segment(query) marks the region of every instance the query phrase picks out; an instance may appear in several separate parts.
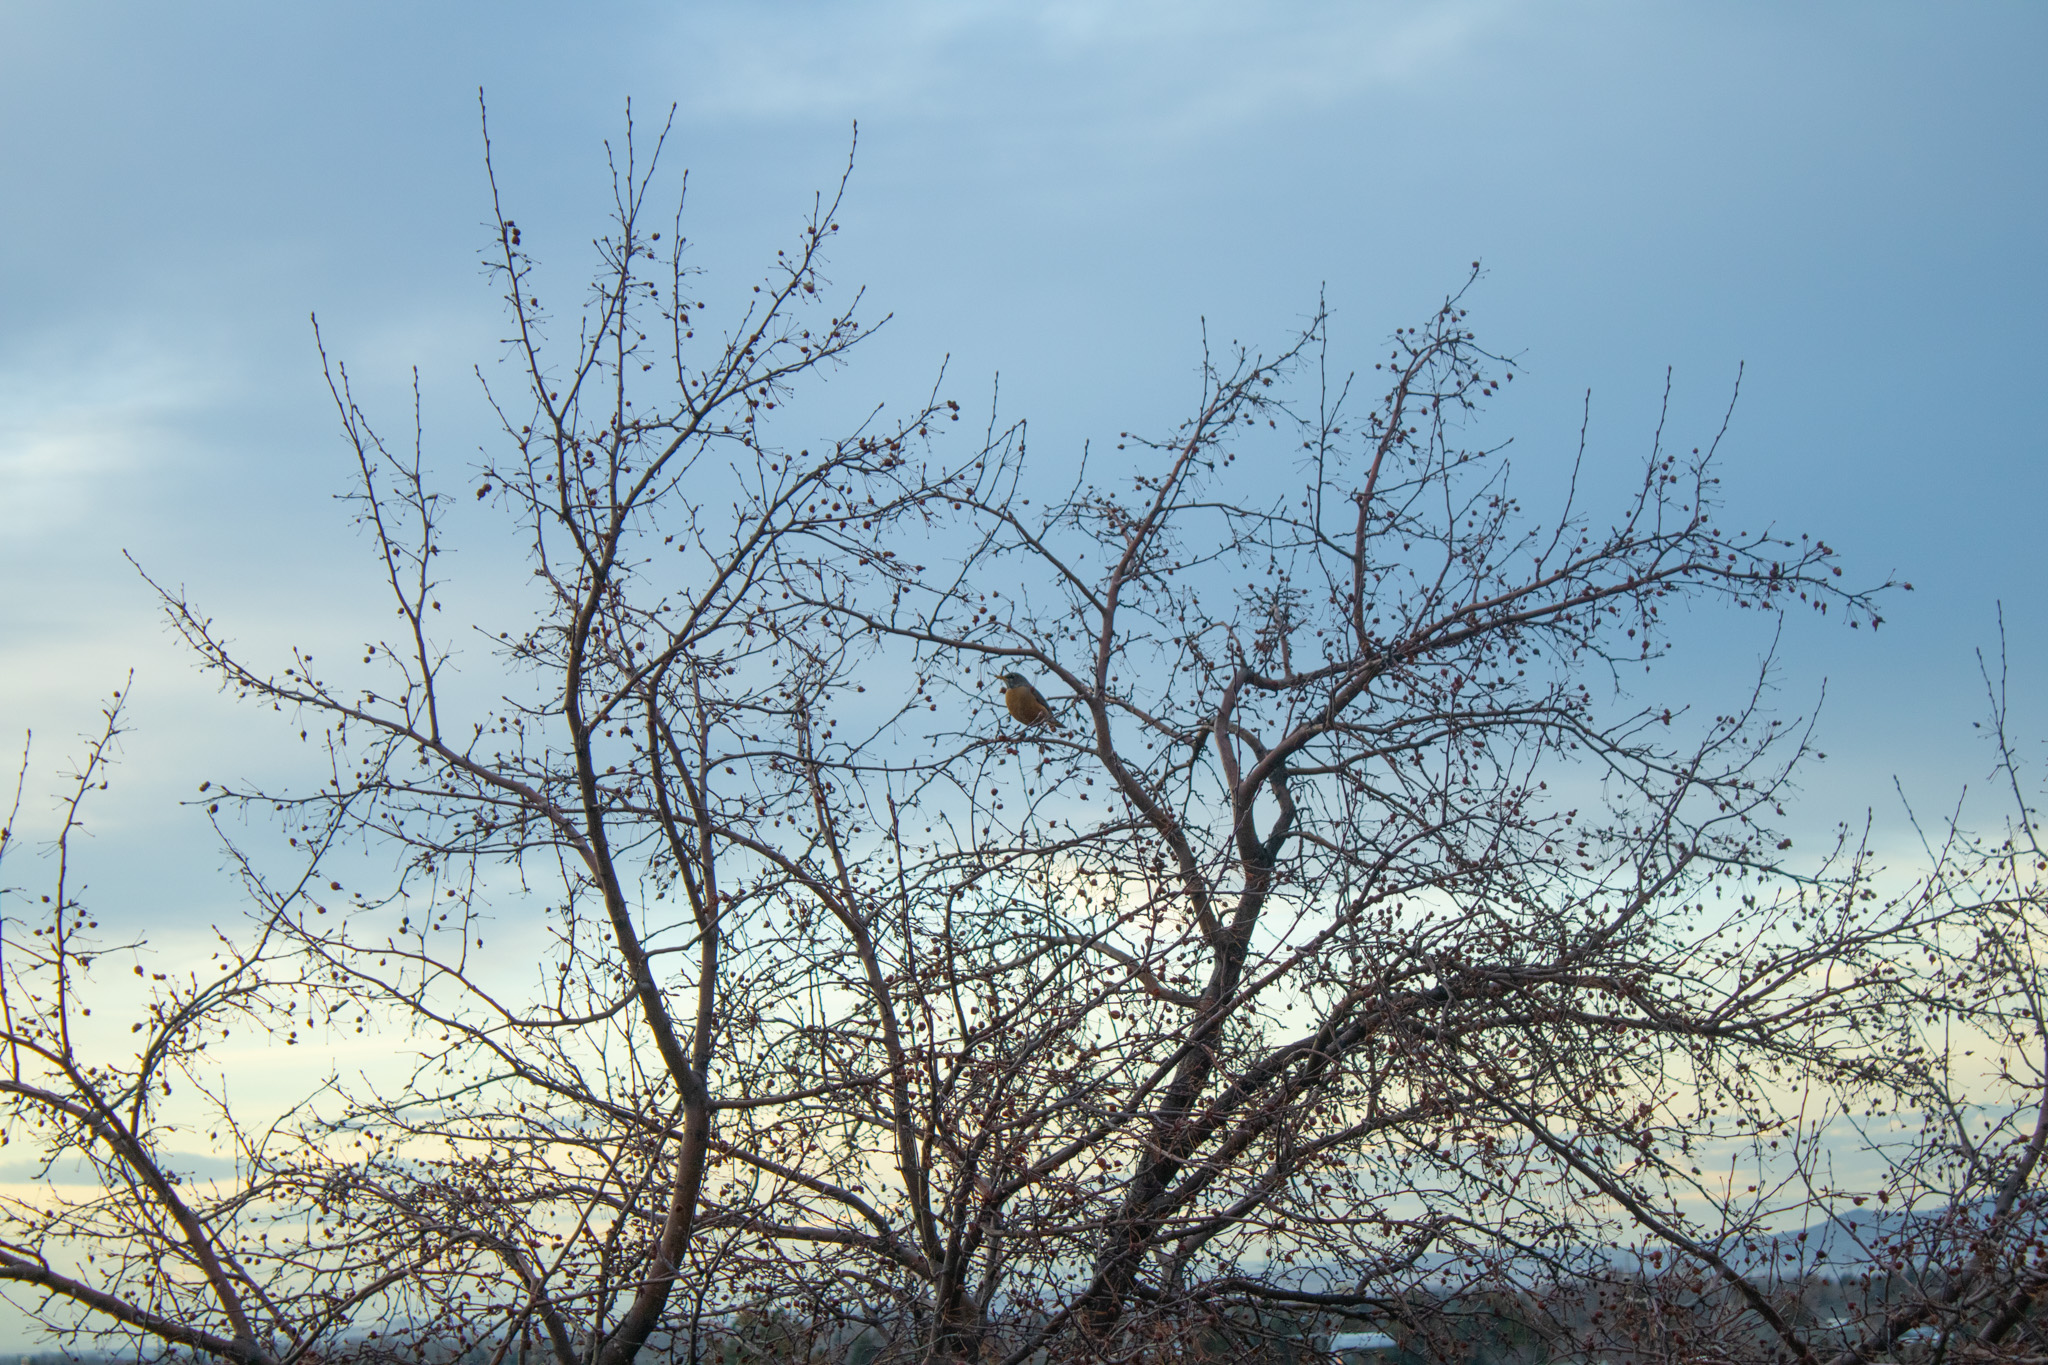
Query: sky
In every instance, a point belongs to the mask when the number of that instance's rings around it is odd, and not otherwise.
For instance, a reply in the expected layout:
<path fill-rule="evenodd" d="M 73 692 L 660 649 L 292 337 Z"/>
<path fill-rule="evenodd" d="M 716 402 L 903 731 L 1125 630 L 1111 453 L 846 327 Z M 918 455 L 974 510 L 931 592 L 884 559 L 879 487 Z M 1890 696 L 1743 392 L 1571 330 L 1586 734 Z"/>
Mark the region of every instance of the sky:
<path fill-rule="evenodd" d="M 2038 535 L 2043 476 L 2048 10 L 2036 5 L 1506 3 L 956 3 L 153 5 L 9 0 L 0 10 L 0 572 L 0 727 L 9 754 L 34 730 L 27 828 L 48 815 L 56 772 L 133 669 L 122 768 L 93 808 L 92 876 L 105 918 L 198 937 L 237 900 L 211 833 L 187 801 L 204 778 L 289 772 L 300 756 L 266 720 L 213 691 L 165 632 L 135 566 L 187 588 L 254 656 L 358 644 L 380 614 L 368 551 L 334 500 L 350 470 L 312 342 L 311 314 L 387 429 L 405 431 L 417 366 L 430 461 L 460 489 L 492 439 L 476 376 L 502 359 L 500 304 L 478 261 L 489 235 L 478 99 L 482 90 L 506 204 L 554 282 L 573 292 L 606 209 L 605 147 L 634 116 L 641 147 L 674 107 L 668 164 L 689 173 L 685 227 L 711 297 L 743 292 L 855 156 L 829 276 L 891 321 L 796 417 L 826 434 L 849 413 L 921 397 L 944 365 L 948 394 L 1026 418 L 1048 471 L 1122 429 L 1169 430 L 1189 408 L 1203 335 L 1274 349 L 1327 298 L 1336 365 L 1365 364 L 1391 328 L 1420 320 L 1482 260 L 1470 307 L 1482 341 L 1516 359 L 1517 381 L 1484 418 L 1487 439 L 1510 438 L 1526 488 L 1553 487 L 1590 400 L 1590 467 L 1619 497 L 1655 426 L 1668 371 L 1676 437 L 1710 437 L 1742 375 L 1723 465 L 1726 524 L 1816 533 L 1840 550 L 1850 582 L 1907 579 L 1878 635 L 1797 619 L 1776 646 L 1775 703 L 1788 718 L 1821 711 L 1795 833 L 1872 818 L 1900 838 L 1899 788 L 1937 814 L 1990 774 L 1977 651 L 2009 650 L 2016 731 L 2034 755 L 2048 728 L 2033 682 L 2048 659 Z M 1756 620 L 1690 618 L 1661 696 L 1712 708 L 1771 647 Z M 478 508 L 451 527 L 453 590 L 482 600 L 519 570 Z"/>
<path fill-rule="evenodd" d="M 334 500 L 350 472 L 313 344 L 310 314 L 388 429 L 406 431 L 416 366 L 431 462 L 459 490 L 492 438 L 476 377 L 502 356 L 499 299 L 478 265 L 490 215 L 477 108 L 484 92 L 500 183 L 529 247 L 572 293 L 606 209 L 605 142 L 675 117 L 665 156 L 690 175 L 685 227 L 708 291 L 742 292 L 855 156 L 829 276 L 892 320 L 796 417 L 826 433 L 849 413 L 920 398 L 944 366 L 948 393 L 983 412 L 996 385 L 1052 470 L 1121 430 L 1169 431 L 1193 400 L 1202 335 L 1275 349 L 1327 298 L 1336 364 L 1366 365 L 1392 328 L 1420 321 L 1482 260 L 1472 323 L 1519 376 L 1484 421 L 1539 492 L 1572 454 L 1588 400 L 1590 468 L 1619 494 L 1647 447 L 1669 372 L 1673 431 L 1692 445 L 1712 435 L 1742 373 L 1723 469 L 1727 525 L 1814 532 L 1839 549 L 1850 581 L 1910 580 L 1878 634 L 1796 619 L 1777 644 L 1774 699 L 1788 717 L 1819 711 L 1817 764 L 1789 821 L 1801 838 L 1868 813 L 1908 864 L 1896 785 L 1937 815 L 1990 773 L 1977 651 L 2009 651 L 2015 730 L 2033 757 L 2048 731 L 2037 683 L 2048 657 L 2038 522 L 2046 501 L 2048 9 L 2036 4 L 1332 2 L 844 0 L 840 3 L 177 4 L 0 1 L 0 584 L 0 757 L 35 731 L 24 828 L 46 830 L 58 771 L 133 670 L 123 764 L 91 810 L 90 894 L 109 925 L 145 927 L 171 956 L 240 911 L 219 847 L 191 799 L 200 779 L 291 772 L 300 755 L 270 720 L 215 692 L 171 641 L 134 566 L 189 589 L 251 654 L 352 647 L 383 617 L 366 548 Z M 1662 694 L 1711 708 L 1771 646 L 1756 620 L 1689 619 Z M 517 568 L 476 509 L 451 527 L 453 591 L 483 600 Z M 0 885 L 40 880 L 24 857 Z"/>

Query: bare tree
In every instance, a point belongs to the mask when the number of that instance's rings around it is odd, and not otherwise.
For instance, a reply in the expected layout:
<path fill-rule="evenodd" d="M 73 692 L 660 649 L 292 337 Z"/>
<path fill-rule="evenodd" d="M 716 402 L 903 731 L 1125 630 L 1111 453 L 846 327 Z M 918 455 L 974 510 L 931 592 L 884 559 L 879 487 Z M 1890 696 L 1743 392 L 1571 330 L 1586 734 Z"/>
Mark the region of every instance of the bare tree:
<path fill-rule="evenodd" d="M 182 972 L 155 972 L 146 939 L 109 941 L 84 898 L 80 848 L 89 797 L 107 787 L 127 699 L 116 690 L 63 795 L 43 893 L 26 912 L 8 913 L 0 937 L 0 1044 L 5 1050 L 0 1096 L 7 1146 L 34 1167 L 33 1193 L 0 1199 L 0 1280 L 61 1308 L 45 1320 L 67 1341 L 122 1342 L 138 1355 L 173 1346 L 242 1362 L 297 1360 L 423 1267 L 418 1244 L 373 1244 L 323 1226 L 324 1260 L 317 1282 L 305 1276 L 300 1239 L 272 1239 L 275 1206 L 284 1197 L 270 1168 L 279 1134 L 230 1100 L 231 1078 L 212 1053 L 235 1034 L 295 1044 L 303 997 L 293 959 L 270 926 L 218 933 L 209 962 Z M 30 759 L 26 749 L 10 817 L 0 836 L 0 860 L 14 873 Z M 209 1146 L 226 1170 L 194 1170 Z"/>
<path fill-rule="evenodd" d="M 1127 434 L 1052 497 L 1019 422 L 940 442 L 960 408 L 934 394 L 837 436 L 791 436 L 790 399 L 872 330 L 819 274 L 840 198 L 822 199 L 737 317 L 714 327 L 673 216 L 654 229 L 655 171 L 627 137 L 614 162 L 613 222 L 575 332 L 539 304 L 541 268 L 493 189 L 514 386 L 487 385 L 504 431 L 473 500 L 517 529 L 532 573 L 475 621 L 440 612 L 448 517 L 417 416 L 409 450 L 380 438 L 338 362 L 326 369 L 397 630 L 339 669 L 327 641 L 267 664 L 242 656 L 183 590 L 159 591 L 202 666 L 324 747 L 323 771 L 302 789 L 208 788 L 257 911 L 252 943 L 189 1015 L 369 1030 L 389 1062 L 327 1081 L 275 1128 L 239 1140 L 244 1179 L 188 1249 L 234 1247 L 245 1268 L 170 1277 L 110 1308 L 91 1276 L 54 1286 L 122 1330 L 249 1361 L 456 1355 L 614 1365 L 649 1354 L 960 1360 L 1243 1358 L 1338 1320 L 1453 1338 L 1476 1305 L 1525 1304 L 1534 1340 L 1612 1354 L 1620 1312 L 1589 1306 L 1618 1275 L 1615 1246 L 1649 1239 L 1659 1350 L 1814 1354 L 1801 1286 L 1754 1263 L 1798 1209 L 1835 1215 L 1843 1193 L 1815 1164 L 1852 1107 L 1947 1106 L 1946 1134 L 1981 1118 L 1902 1028 L 1970 1027 L 2007 1066 L 2040 1018 L 2019 861 L 1949 860 L 1908 894 L 1884 895 L 1856 839 L 1795 866 L 1774 827 L 1808 736 L 1765 708 L 1763 683 L 1713 709 L 1667 681 L 1675 608 L 1826 612 L 1875 629 L 1878 590 L 1847 589 L 1824 542 L 1720 526 L 1711 441 L 1669 449 L 1660 428 L 1630 486 L 1583 489 L 1584 451 L 1550 469 L 1534 512 L 1476 423 L 1513 368 L 1478 344 L 1461 291 L 1390 341 L 1370 404 L 1333 363 L 1323 316 L 1273 353 L 1204 354 L 1194 413 L 1159 439 Z M 1947 1188 L 1948 1246 L 2019 1246 L 2040 1146 L 1992 1150 L 1972 1130 L 1973 1175 Z M 1964 1311 L 1987 1350 L 2004 1339 L 1980 1306 L 2024 1317 L 2036 1286 L 2003 1250 L 1968 1285 L 1883 1305 L 1842 1365 Z M 1733 1143 L 1799 1197 L 1745 1199 L 1704 1172 Z M 108 1191 L 141 1169 L 107 1131 L 44 1141 L 53 1156 L 99 1143 Z M 1001 677 L 1021 672 L 1051 711 L 1005 709 Z M 2013 1115 L 2039 1111 L 2039 1073 L 2008 1070 Z M 92 1231 L 52 1221 L 21 1264 Z"/>
<path fill-rule="evenodd" d="M 1598 1246 L 1632 1210 L 1616 1169 L 1669 1164 L 1711 1133 L 1717 1103 L 1767 1124 L 1761 1076 L 1842 1085 L 1869 1072 L 1871 1030 L 1907 996 L 1879 964 L 1920 941 L 1946 909 L 1871 900 L 1855 848 L 1803 880 L 1786 876 L 1767 826 L 1805 742 L 1760 710 L 1758 692 L 1711 719 L 1591 686 L 1662 657 L 1670 607 L 1696 597 L 1774 613 L 1799 602 L 1876 627 L 1870 594 L 1842 590 L 1825 543 L 1722 531 L 1712 519 L 1714 444 L 1682 455 L 1653 442 L 1639 486 L 1597 523 L 1569 498 L 1549 520 L 1526 519 L 1497 450 L 1462 448 L 1459 424 L 1511 374 L 1475 343 L 1460 295 L 1391 343 L 1379 405 L 1353 418 L 1347 381 L 1328 380 L 1323 319 L 1276 356 L 1206 364 L 1200 409 L 1167 440 L 1124 435 L 1114 475 L 1032 507 L 1020 428 L 990 441 L 971 471 L 932 471 L 953 515 L 927 571 L 890 561 L 861 600 L 813 589 L 809 605 L 901 646 L 927 713 L 949 716 L 882 778 L 865 754 L 811 751 L 822 831 L 888 823 L 886 857 L 863 861 L 841 844 L 790 869 L 792 897 L 835 906 L 842 1008 L 780 1074 L 796 1102 L 758 1113 L 750 1152 L 812 1150 L 823 1132 L 839 1134 L 832 1187 L 777 1187 L 803 1215 L 756 1216 L 755 1230 L 850 1248 L 864 1282 L 908 1285 L 897 1314 L 944 1358 L 1051 1351 L 1148 1358 L 1261 1302 L 1389 1314 L 1428 1283 L 1493 1284 L 1520 1265 Z M 1058 722 L 1012 728 L 993 709 L 990 679 L 1022 666 L 1048 684 Z M 887 1161 L 905 1184 L 892 1210 L 863 1201 L 857 1175 Z M 1305 360 L 1319 382 L 1295 404 Z"/>
<path fill-rule="evenodd" d="M 2048 977 L 2043 968 L 2044 874 L 2048 869 L 2009 722 L 2003 661 L 1998 677 L 1987 674 L 1994 786 L 2008 802 L 2006 828 L 1992 837 L 1971 833 L 1955 815 L 1921 844 L 1918 877 L 1897 901 L 1921 909 L 1920 931 L 1891 959 L 1871 968 L 1889 977 L 1892 1005 L 1841 1052 L 1864 1060 L 1852 1084 L 1815 1096 L 1775 1096 L 1739 1165 L 1755 1183 L 1690 1181 L 1692 1200 L 1675 1202 L 1626 1185 L 1620 1200 L 1640 1225 L 1675 1253 L 1668 1273 L 1628 1275 L 1613 1297 L 1638 1309 L 1574 1327 L 1575 1345 L 1608 1358 L 1682 1355 L 1710 1341 L 1731 1358 L 1800 1360 L 1845 1365 L 1890 1358 L 2040 1359 L 2048 1330 L 2038 1311 L 2048 1284 L 2042 1249 L 2048 1211 L 2039 1169 L 2048 1131 Z M 1645 1312 L 1684 1326 L 1649 1353 L 1636 1329 Z"/>
<path fill-rule="evenodd" d="M 821 610 L 790 592 L 793 582 L 837 584 L 888 558 L 887 529 L 926 501 L 903 454 L 954 410 L 933 400 L 810 449 L 778 446 L 770 416 L 798 381 L 835 363 L 870 330 L 853 311 L 823 308 L 819 265 L 839 199 L 821 200 L 744 315 L 716 339 L 694 294 L 677 215 L 661 232 L 647 218 L 659 148 L 641 165 L 630 132 L 614 163 L 614 222 L 575 342 L 554 353 L 522 229 L 500 209 L 492 265 L 505 287 L 521 394 L 493 395 L 509 449 L 481 472 L 476 497 L 511 513 L 527 538 L 537 596 L 521 625 L 481 632 L 511 692 L 479 708 L 452 699 L 453 645 L 436 629 L 444 499 L 432 489 L 419 440 L 408 453 L 388 446 L 356 403 L 343 365 L 327 369 L 358 479 L 354 502 L 380 558 L 402 632 L 363 647 L 366 682 L 331 683 L 302 650 L 283 668 L 245 664 L 181 592 L 163 591 L 173 624 L 224 683 L 318 726 L 330 758 L 326 783 L 307 794 L 221 788 L 221 800 L 282 814 L 293 839 L 325 850 L 352 839 L 400 854 L 394 880 L 331 908 L 316 879 L 274 880 L 243 859 L 266 922 L 297 945 L 327 1015 L 359 1011 L 416 1040 L 419 1064 L 398 1078 L 364 1078 L 306 1121 L 297 1165 L 277 1175 L 315 1191 L 353 1228 L 440 1247 L 435 1279 L 379 1330 L 387 1352 L 543 1340 L 559 1360 L 627 1361 L 672 1324 L 680 1267 L 699 1252 L 718 1108 L 777 1103 L 777 1096 L 736 1094 L 806 978 L 766 919 L 760 880 L 778 846 L 805 842 L 814 785 L 798 756 L 821 695 L 857 684 L 858 649 L 819 647 Z M 518 909 L 523 968 L 487 954 L 484 932 L 495 905 Z M 381 1145 L 364 1157 L 351 1145 L 366 1131 Z"/>

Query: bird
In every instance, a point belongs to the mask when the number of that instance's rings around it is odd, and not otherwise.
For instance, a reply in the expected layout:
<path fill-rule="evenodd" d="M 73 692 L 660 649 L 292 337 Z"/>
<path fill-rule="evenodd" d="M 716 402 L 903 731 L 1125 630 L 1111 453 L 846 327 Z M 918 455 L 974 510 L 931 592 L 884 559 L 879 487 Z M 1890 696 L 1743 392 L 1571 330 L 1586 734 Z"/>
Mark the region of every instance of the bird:
<path fill-rule="evenodd" d="M 1050 706 L 1032 683 L 1016 672 L 1006 672 L 997 676 L 1004 689 L 1004 701 L 1009 714 L 1015 719 L 1030 726 L 1047 725 L 1056 730 L 1060 728 L 1053 719 Z"/>

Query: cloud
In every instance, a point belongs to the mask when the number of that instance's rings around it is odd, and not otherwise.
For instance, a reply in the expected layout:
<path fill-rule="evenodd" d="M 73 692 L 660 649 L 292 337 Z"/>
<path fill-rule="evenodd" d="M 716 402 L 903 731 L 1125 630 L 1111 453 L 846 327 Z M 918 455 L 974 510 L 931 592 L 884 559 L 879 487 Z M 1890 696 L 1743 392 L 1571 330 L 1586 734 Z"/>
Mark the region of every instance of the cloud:
<path fill-rule="evenodd" d="M 40 547 L 71 539 L 79 528 L 130 502 L 127 482 L 165 469 L 189 447 L 186 423 L 223 397 L 223 363 L 200 348 L 175 349 L 130 335 L 102 341 L 51 336 L 34 337 L 0 359 L 0 489 L 0 534 L 19 555 L 40 559 Z"/>
<path fill-rule="evenodd" d="M 727 118 L 902 117 L 927 120 L 956 119 L 963 109 L 997 113 L 1006 121 L 1027 115 L 1031 124 L 1136 120 L 1164 134 L 1186 136 L 1286 109 L 1339 102 L 1371 90 L 1410 87 L 1453 71 L 1510 9 L 1500 0 L 1463 0 L 1431 5 L 1309 3 L 1289 8 L 1278 22 L 1272 10 L 1208 0 L 1198 3 L 1000 3 L 965 7 L 945 0 L 895 0 L 865 7 L 811 7 L 770 35 L 751 6 L 698 11 L 677 49 L 689 53 L 685 107 L 702 116 Z"/>
<path fill-rule="evenodd" d="M 46 1186 L 97 1186 L 103 1183 L 92 1167 L 75 1155 L 50 1164 L 33 1161 L 16 1161 L 0 1164 L 0 1187 L 17 1185 Z M 159 1164 L 181 1181 L 233 1180 L 238 1176 L 238 1162 L 231 1156 L 181 1152 L 158 1153 Z"/>

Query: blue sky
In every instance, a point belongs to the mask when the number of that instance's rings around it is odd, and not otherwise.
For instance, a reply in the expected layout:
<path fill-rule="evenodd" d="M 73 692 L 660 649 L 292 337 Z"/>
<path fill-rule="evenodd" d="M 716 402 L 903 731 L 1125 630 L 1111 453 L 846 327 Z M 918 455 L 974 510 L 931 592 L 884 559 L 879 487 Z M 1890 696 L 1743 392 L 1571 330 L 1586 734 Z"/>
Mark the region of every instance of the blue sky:
<path fill-rule="evenodd" d="M 0 734 L 8 754 L 30 726 L 47 776 L 134 668 L 127 760 L 95 811 L 90 896 L 111 927 L 146 927 L 171 957 L 204 943 L 206 922 L 236 915 L 236 892 L 190 796 L 201 778 L 292 772 L 281 732 L 199 680 L 166 637 L 124 552 L 198 596 L 250 651 L 349 648 L 382 621 L 368 559 L 335 502 L 348 470 L 306 322 L 313 311 L 389 427 L 405 428 L 410 366 L 419 366 L 430 451 L 457 489 L 491 435 L 471 367 L 496 364 L 499 310 L 476 261 L 488 213 L 475 105 L 484 87 L 507 201 L 568 302 L 604 209 L 603 147 L 631 98 L 646 130 L 677 105 L 669 157 L 691 171 L 687 228 L 711 298 L 744 291 L 842 167 L 858 119 L 859 158 L 831 275 L 894 317 L 863 357 L 796 412 L 821 430 L 874 402 L 914 399 L 946 363 L 951 396 L 981 407 L 995 377 L 1049 468 L 1066 468 L 1086 440 L 1171 427 L 1192 397 L 1201 335 L 1275 345 L 1327 294 L 1338 362 L 1368 363 L 1384 333 L 1424 316 L 1476 258 L 1487 265 L 1471 306 L 1483 340 L 1518 357 L 1517 378 L 1482 430 L 1515 440 L 1520 480 L 1539 493 L 1572 450 L 1589 388 L 1594 474 L 1623 478 L 1646 448 L 1670 366 L 1674 433 L 1689 445 L 1710 436 L 1745 365 L 1724 471 L 1728 523 L 1824 535 L 1857 580 L 1912 579 L 1879 634 L 1796 620 L 1779 647 L 1778 705 L 1797 716 L 1828 695 L 1794 830 L 1804 837 L 1874 807 L 1888 842 L 1899 836 L 1893 777 L 1936 812 L 1989 772 L 1975 657 L 2005 612 L 2019 729 L 2036 755 L 2048 726 L 2037 683 L 2048 660 L 2039 524 L 2046 500 L 2048 9 L 2037 4 L 1735 3 L 1041 3 L 162 4 L 0 1 L 0 584 Z M 1754 619 L 1693 618 L 1659 695 L 1712 707 L 1769 645 Z M 452 527 L 454 593 L 483 602 L 518 564 L 468 507 Z M 57 783 L 31 781 L 32 828 Z"/>
<path fill-rule="evenodd" d="M 1673 430 L 1690 445 L 1713 433 L 1739 364 L 1747 366 L 1724 466 L 1729 522 L 1822 534 L 1859 580 L 1912 579 L 1879 636 L 1798 620 L 1780 645 L 1779 704 L 1791 716 L 1828 694 L 1797 830 L 1895 813 L 1893 775 L 1934 809 L 1989 772 L 1974 649 L 1992 644 L 2003 601 L 2024 734 L 2048 735 L 2030 684 L 2048 660 L 2039 550 L 2048 387 L 2042 385 L 2048 9 L 2023 4 L 997 3 L 147 5 L 12 2 L 0 26 L 0 580 L 0 734 L 37 729 L 38 768 L 54 765 L 131 666 L 137 673 L 127 763 L 99 810 L 96 895 L 113 920 L 196 925 L 234 905 L 204 825 L 173 803 L 203 777 L 290 769 L 263 719 L 212 693 L 171 647 L 122 551 L 195 593 L 250 649 L 346 647 L 368 637 L 370 564 L 333 501 L 348 472 L 306 323 L 313 311 L 391 428 L 405 427 L 409 366 L 420 367 L 430 450 L 458 488 L 490 435 L 471 370 L 497 362 L 498 305 L 476 262 L 488 215 L 475 104 L 485 88 L 507 203 L 569 300 L 604 208 L 603 150 L 632 98 L 644 132 L 677 105 L 669 157 L 691 170 L 687 228 L 711 290 L 743 291 L 842 166 L 858 119 L 858 162 L 831 275 L 894 316 L 878 341 L 795 414 L 824 432 L 848 412 L 920 395 L 945 361 L 950 395 L 984 406 L 994 377 L 1050 469 L 1117 430 L 1170 428 L 1191 398 L 1201 335 L 1277 344 L 1327 293 L 1339 362 L 1367 363 L 1385 332 L 1420 317 L 1480 259 L 1488 272 L 1471 299 L 1483 340 L 1519 357 L 1517 382 L 1486 418 L 1487 437 L 1514 436 L 1523 486 L 1540 491 L 1572 449 L 1588 388 L 1594 470 L 1622 478 L 1647 446 L 1668 366 L 1675 372 Z M 1698 617 L 1661 694 L 1712 706 L 1766 648 L 1755 621 Z M 453 528 L 457 590 L 488 596 L 505 558 L 478 509 Z"/>

